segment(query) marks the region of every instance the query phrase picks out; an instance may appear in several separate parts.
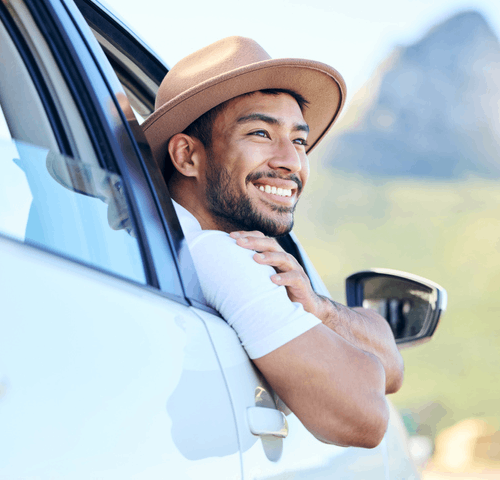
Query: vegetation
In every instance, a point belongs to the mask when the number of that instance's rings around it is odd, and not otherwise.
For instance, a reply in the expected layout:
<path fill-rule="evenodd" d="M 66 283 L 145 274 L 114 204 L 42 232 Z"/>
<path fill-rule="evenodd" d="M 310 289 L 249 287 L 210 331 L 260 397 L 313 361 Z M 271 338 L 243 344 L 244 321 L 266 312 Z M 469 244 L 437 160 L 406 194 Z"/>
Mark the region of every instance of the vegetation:
<path fill-rule="evenodd" d="M 313 171 L 305 194 L 298 207 L 295 231 L 335 300 L 344 301 L 344 279 L 353 272 L 374 267 L 392 268 L 417 274 L 437 282 L 448 290 L 448 308 L 434 337 L 429 343 L 403 351 L 406 367 L 405 383 L 401 391 L 391 397 L 398 408 L 417 411 L 435 403 L 443 413 L 434 419 L 433 434 L 464 418 L 481 416 L 498 417 L 500 354 L 500 182 L 476 178 L 448 181 L 432 181 L 428 179 L 368 178 L 322 168 L 320 173 Z"/>

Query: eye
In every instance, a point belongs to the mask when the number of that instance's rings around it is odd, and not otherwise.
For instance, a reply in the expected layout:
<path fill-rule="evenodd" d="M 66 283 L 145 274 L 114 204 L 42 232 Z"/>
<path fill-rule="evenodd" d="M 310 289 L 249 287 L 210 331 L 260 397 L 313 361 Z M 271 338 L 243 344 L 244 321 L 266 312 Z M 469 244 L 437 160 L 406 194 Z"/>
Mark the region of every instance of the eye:
<path fill-rule="evenodd" d="M 118 180 L 114 185 L 115 188 L 118 193 L 122 193 L 123 189 L 123 186 L 121 180 Z"/>
<path fill-rule="evenodd" d="M 258 130 L 253 132 L 252 132 L 248 135 L 259 136 L 265 138 L 270 138 L 270 136 L 268 132 L 264 130 Z"/>
<path fill-rule="evenodd" d="M 294 140 L 293 141 L 293 142 L 299 145 L 306 147 L 308 146 L 307 140 L 303 138 L 298 138 Z"/>

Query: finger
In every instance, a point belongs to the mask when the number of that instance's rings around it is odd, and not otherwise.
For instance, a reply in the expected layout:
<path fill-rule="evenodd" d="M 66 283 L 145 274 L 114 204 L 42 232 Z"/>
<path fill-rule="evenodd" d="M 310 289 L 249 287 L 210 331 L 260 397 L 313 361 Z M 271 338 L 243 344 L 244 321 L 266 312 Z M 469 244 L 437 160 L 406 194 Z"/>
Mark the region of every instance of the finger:
<path fill-rule="evenodd" d="M 270 277 L 273 282 L 277 284 L 282 285 L 289 287 L 299 287 L 304 284 L 304 280 L 297 271 L 291 270 L 293 271 L 278 273 Z"/>
<path fill-rule="evenodd" d="M 284 252 L 283 248 L 279 244 L 274 238 L 268 237 L 264 237 L 246 236 L 244 237 L 240 237 L 236 239 L 237 244 L 243 247 L 254 250 L 258 252 Z"/>
<path fill-rule="evenodd" d="M 284 252 L 273 252 L 267 251 L 265 252 L 256 253 L 253 257 L 257 263 L 271 266 L 275 268 L 277 272 L 286 272 L 296 270 L 301 273 L 300 274 L 305 276 L 305 272 L 296 259 L 291 255 Z"/>
<path fill-rule="evenodd" d="M 289 298 L 293 301 L 302 301 L 311 297 L 312 289 L 309 280 L 301 275 L 296 271 L 291 271 L 273 275 L 270 277 L 272 282 L 276 284 L 276 285 L 285 286 L 287 290 Z"/>
<path fill-rule="evenodd" d="M 236 238 L 252 236 L 259 237 L 263 237 L 265 236 L 262 232 L 258 231 L 234 231 L 236 232 L 231 232 L 230 235 L 231 237 L 236 239 Z"/>
<path fill-rule="evenodd" d="M 306 275 L 302 275 L 300 271 L 296 270 L 293 270 L 288 272 L 280 273 L 271 276 L 271 281 L 277 285 L 285 287 L 288 296 L 291 301 L 301 303 L 305 311 L 316 315 L 318 311 L 318 306 L 321 302 L 320 298 L 313 290 L 309 279 Z"/>

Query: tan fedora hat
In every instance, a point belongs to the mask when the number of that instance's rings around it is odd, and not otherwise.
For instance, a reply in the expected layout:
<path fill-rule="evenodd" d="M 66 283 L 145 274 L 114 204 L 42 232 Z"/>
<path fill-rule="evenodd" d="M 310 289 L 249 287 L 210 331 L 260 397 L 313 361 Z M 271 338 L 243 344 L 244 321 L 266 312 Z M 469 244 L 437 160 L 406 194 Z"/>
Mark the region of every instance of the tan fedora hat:
<path fill-rule="evenodd" d="M 265 50 L 253 40 L 242 37 L 232 36 L 216 42 L 180 60 L 168 73 L 161 84 L 156 98 L 155 111 L 143 124 L 143 128 L 152 150 L 153 154 L 161 169 L 164 167 L 169 139 L 175 134 L 183 131 L 195 120 L 214 107 L 228 100 L 243 94 L 265 89 L 285 89 L 292 90 L 302 95 L 309 103 L 304 112 L 304 117 L 310 128 L 308 140 L 310 152 L 324 136 L 337 118 L 345 101 L 346 91 L 344 80 L 336 70 L 320 62 L 300 59 L 271 59 Z"/>

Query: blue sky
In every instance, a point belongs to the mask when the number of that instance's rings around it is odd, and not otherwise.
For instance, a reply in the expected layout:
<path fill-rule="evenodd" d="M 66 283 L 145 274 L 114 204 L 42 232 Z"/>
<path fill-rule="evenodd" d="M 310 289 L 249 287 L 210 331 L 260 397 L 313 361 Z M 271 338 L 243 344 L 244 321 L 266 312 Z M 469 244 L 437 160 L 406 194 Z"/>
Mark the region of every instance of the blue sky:
<path fill-rule="evenodd" d="M 212 42 L 230 35 L 241 35 L 253 38 L 261 44 L 272 57 L 287 57 L 308 58 L 324 62 L 336 68 L 345 78 L 348 89 L 348 100 L 364 84 L 379 63 L 386 58 L 395 46 L 413 43 L 426 33 L 431 27 L 460 11 L 473 9 L 482 13 L 498 36 L 500 31 L 500 11 L 497 0 L 380 0 L 376 2 L 368 0 L 352 0 L 348 2 L 333 0 L 309 0 L 307 4 L 296 0 L 269 0 L 251 3 L 247 1 L 219 0 L 203 1 L 199 0 L 166 2 L 161 0 L 106 0 L 107 4 L 116 12 L 171 66 L 184 56 Z"/>

